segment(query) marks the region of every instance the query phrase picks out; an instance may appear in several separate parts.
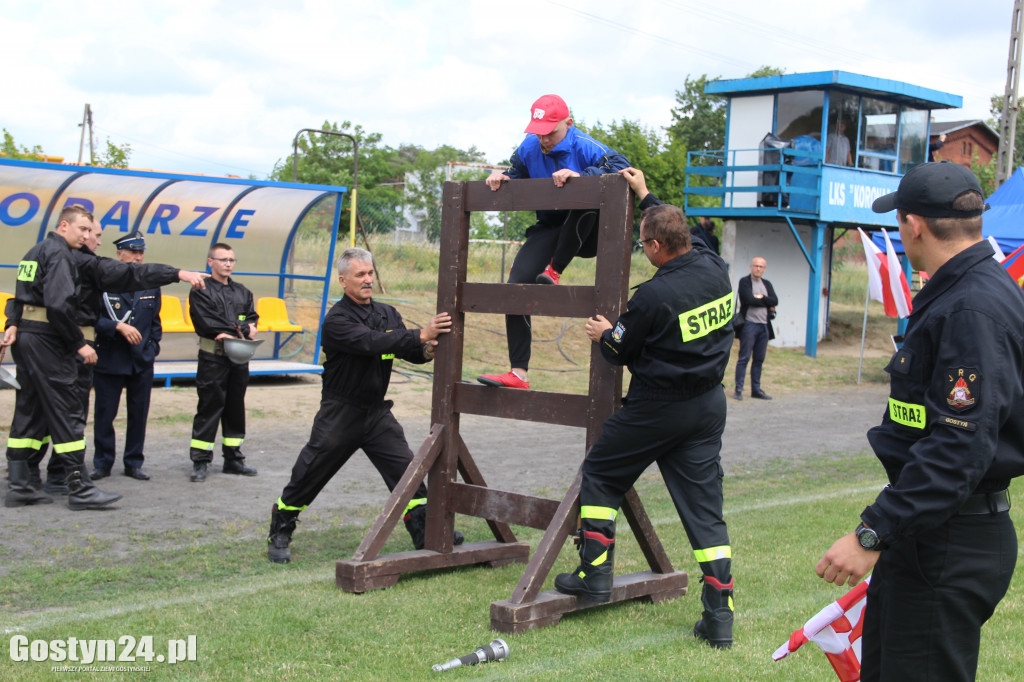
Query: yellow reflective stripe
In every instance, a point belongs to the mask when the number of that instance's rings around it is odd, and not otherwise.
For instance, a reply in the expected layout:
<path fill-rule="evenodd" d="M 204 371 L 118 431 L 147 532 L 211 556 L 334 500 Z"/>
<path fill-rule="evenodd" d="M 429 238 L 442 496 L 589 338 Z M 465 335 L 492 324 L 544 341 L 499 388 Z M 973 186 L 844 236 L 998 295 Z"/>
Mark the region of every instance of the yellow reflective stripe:
<path fill-rule="evenodd" d="M 381 359 L 384 360 L 392 360 L 396 357 L 394 353 L 386 353 L 381 355 Z"/>
<path fill-rule="evenodd" d="M 614 521 L 616 517 L 617 511 L 616 509 L 596 506 L 581 506 L 581 510 L 580 514 L 582 519 L 588 519 L 609 520 Z"/>
<path fill-rule="evenodd" d="M 189 447 L 202 450 L 212 451 L 214 447 L 214 442 L 207 442 L 195 439 L 191 439 Z"/>
<path fill-rule="evenodd" d="M 608 558 L 608 551 L 606 550 L 593 561 L 590 564 L 594 566 L 598 566 L 606 562 Z"/>
<path fill-rule="evenodd" d="M 408 513 L 414 508 L 427 503 L 427 498 L 417 498 L 411 500 L 403 512 L 403 516 Z"/>
<path fill-rule="evenodd" d="M 35 280 L 38 267 L 38 261 L 26 261 L 24 260 L 19 263 L 17 275 L 17 281 L 31 282 Z"/>
<path fill-rule="evenodd" d="M 308 505 L 304 505 L 300 507 L 296 507 L 287 505 L 283 502 L 283 499 L 279 497 L 277 501 L 277 507 L 279 510 L 300 511 L 300 512 L 308 508 Z"/>
<path fill-rule="evenodd" d="M 40 450 L 42 446 L 49 438 L 48 436 L 46 440 L 39 440 L 28 438 L 8 438 L 7 447 L 20 449 L 24 448 L 36 450 Z"/>
<path fill-rule="evenodd" d="M 695 549 L 694 552 L 696 559 L 699 563 L 708 562 L 723 559 L 731 559 L 731 546 L 719 546 L 702 549 Z"/>
<path fill-rule="evenodd" d="M 224 446 L 231 447 L 240 447 L 245 439 L 243 438 L 235 438 L 223 437 L 222 440 Z M 212 443 L 211 448 L 212 450 Z"/>
<path fill-rule="evenodd" d="M 709 333 L 724 326 L 733 318 L 733 294 L 731 292 L 718 299 L 683 313 L 679 315 L 679 324 L 681 329 L 683 342 L 686 342 L 703 337 Z"/>
<path fill-rule="evenodd" d="M 51 442 L 51 436 L 48 435 L 41 441 L 43 445 L 48 444 Z"/>
<path fill-rule="evenodd" d="M 926 424 L 925 417 L 925 407 L 922 405 L 901 402 L 889 397 L 889 414 L 891 419 L 897 423 L 911 428 L 924 429 Z"/>
<path fill-rule="evenodd" d="M 60 454 L 79 450 L 84 450 L 86 447 L 86 443 L 85 439 L 80 439 L 82 440 L 65 443 L 54 443 L 53 446 L 55 452 Z"/>

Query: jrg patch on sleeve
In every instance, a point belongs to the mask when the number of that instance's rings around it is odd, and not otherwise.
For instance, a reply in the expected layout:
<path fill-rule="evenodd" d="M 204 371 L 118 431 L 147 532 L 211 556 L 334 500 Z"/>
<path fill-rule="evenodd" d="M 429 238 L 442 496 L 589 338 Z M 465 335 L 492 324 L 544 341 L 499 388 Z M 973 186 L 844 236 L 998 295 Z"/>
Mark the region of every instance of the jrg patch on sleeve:
<path fill-rule="evenodd" d="M 947 368 L 945 386 L 947 407 L 956 412 L 961 413 L 975 408 L 979 406 L 981 375 L 976 369 L 964 367 Z"/>

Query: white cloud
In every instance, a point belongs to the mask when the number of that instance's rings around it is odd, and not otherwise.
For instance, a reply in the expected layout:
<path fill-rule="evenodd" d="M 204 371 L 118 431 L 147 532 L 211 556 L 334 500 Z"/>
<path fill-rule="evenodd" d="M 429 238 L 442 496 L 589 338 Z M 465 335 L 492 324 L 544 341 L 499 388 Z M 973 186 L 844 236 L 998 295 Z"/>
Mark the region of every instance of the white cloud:
<path fill-rule="evenodd" d="M 741 77 L 765 64 L 790 71 L 847 70 L 964 95 L 964 110 L 936 113 L 939 119 L 987 117 L 990 97 L 1004 90 L 1010 7 L 980 7 L 962 22 L 962 4 L 950 0 L 894 2 L 858 0 L 840 4 L 803 0 L 773 3 L 739 0 L 718 7 L 691 0 L 621 3 L 614 0 L 526 0 L 512 4 L 398 0 L 335 2 L 207 1 L 53 0 L 31 3 L 0 2 L 4 36 L 0 51 L 5 67 L 5 97 L 0 100 L 0 122 L 22 146 L 41 145 L 49 153 L 77 159 L 83 104 L 93 106 L 97 142 L 131 143 L 133 165 L 167 170 L 266 176 L 278 160 L 288 158 L 296 131 L 346 120 L 383 135 L 385 145 L 480 147 L 493 163 L 502 160 L 522 137 L 531 101 L 547 91 L 564 95 L 578 119 L 591 123 L 629 119 L 657 129 L 669 124 L 675 93 L 689 76 Z"/>

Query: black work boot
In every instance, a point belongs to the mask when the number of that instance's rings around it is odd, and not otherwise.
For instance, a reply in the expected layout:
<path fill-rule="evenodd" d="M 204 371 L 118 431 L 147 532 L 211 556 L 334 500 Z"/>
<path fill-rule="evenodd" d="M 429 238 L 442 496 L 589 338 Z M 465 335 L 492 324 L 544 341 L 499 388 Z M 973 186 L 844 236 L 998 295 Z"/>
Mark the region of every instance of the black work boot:
<path fill-rule="evenodd" d="M 193 471 L 190 477 L 190 482 L 203 482 L 207 479 L 208 471 L 208 462 L 193 462 Z"/>
<path fill-rule="evenodd" d="M 696 622 L 693 631 L 695 636 L 706 641 L 714 648 L 728 648 L 732 646 L 732 632 L 734 616 L 733 599 L 733 591 L 734 581 L 731 577 L 728 583 L 722 583 L 711 576 L 703 576 L 702 604 L 704 609 L 701 620 Z"/>
<path fill-rule="evenodd" d="M 45 492 L 51 495 L 67 495 L 69 490 L 65 482 L 65 477 L 64 468 L 62 467 L 48 467 L 46 480 L 42 487 Z"/>
<path fill-rule="evenodd" d="M 415 549 L 419 550 L 425 548 L 426 504 L 420 504 L 407 513 L 403 518 L 406 528 L 410 535 Z M 453 532 L 453 545 L 457 546 L 463 544 L 464 540 L 463 534 L 457 530 Z"/>
<path fill-rule="evenodd" d="M 68 507 L 73 510 L 98 509 L 117 501 L 123 498 L 121 494 L 105 492 L 95 487 L 83 464 L 66 468 L 69 472 L 66 481 L 69 490 L 68 499 Z"/>
<path fill-rule="evenodd" d="M 30 464 L 24 460 L 8 460 L 9 486 L 4 502 L 5 507 L 11 508 L 39 504 L 49 504 L 54 502 L 52 498 L 31 485 L 30 478 Z M 36 472 L 38 477 L 38 468 Z"/>
<path fill-rule="evenodd" d="M 34 465 L 30 460 L 28 463 L 28 484 L 34 489 L 38 491 L 44 489 L 43 483 L 41 477 L 41 473 L 38 464 Z"/>
<path fill-rule="evenodd" d="M 222 470 L 222 473 L 249 476 L 256 476 L 258 472 L 257 469 L 246 466 L 244 457 L 235 457 L 231 458 L 225 457 Z"/>
<path fill-rule="evenodd" d="M 579 596 L 595 602 L 609 602 L 613 583 L 614 532 L 611 537 L 597 531 L 588 530 L 580 529 L 580 565 L 571 573 L 559 574 L 554 581 L 555 589 L 562 593 Z"/>
<path fill-rule="evenodd" d="M 269 533 L 267 538 L 268 548 L 268 559 L 275 563 L 290 563 L 290 551 L 289 547 L 292 534 L 297 526 L 299 510 L 284 510 L 279 508 L 277 503 L 273 504 Z"/>

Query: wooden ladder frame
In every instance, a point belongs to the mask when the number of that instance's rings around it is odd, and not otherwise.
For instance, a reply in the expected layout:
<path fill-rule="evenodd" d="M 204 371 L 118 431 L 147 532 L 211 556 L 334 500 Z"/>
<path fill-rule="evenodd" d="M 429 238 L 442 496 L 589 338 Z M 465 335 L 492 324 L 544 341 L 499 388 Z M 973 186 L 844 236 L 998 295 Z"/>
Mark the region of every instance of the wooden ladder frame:
<path fill-rule="evenodd" d="M 581 395 L 487 387 L 462 381 L 466 313 L 524 314 L 563 317 L 589 317 L 597 313 L 614 320 L 627 304 L 634 198 L 624 178 L 614 174 L 600 176 L 575 178 L 559 189 L 548 179 L 511 181 L 494 193 L 482 182 L 446 182 L 444 187 L 437 309 L 452 314 L 451 332 L 441 341 L 435 358 L 431 430 L 352 558 L 336 562 L 336 584 L 343 590 L 356 593 L 393 586 L 404 572 L 477 564 L 493 566 L 529 562 L 510 599 L 491 603 L 491 628 L 513 633 L 558 622 L 563 614 L 598 605 L 553 591 L 540 590 L 567 538 L 576 533 L 581 469 L 560 501 L 489 488 L 459 433 L 459 416 L 464 413 L 586 428 L 586 449 L 596 442 L 605 420 L 615 412 L 621 401 L 622 370 L 604 361 L 596 344 L 591 347 L 589 394 Z M 487 211 L 564 210 L 569 209 L 598 209 L 598 248 L 594 286 L 472 283 L 466 281 L 471 212 Z M 655 602 L 686 594 L 688 573 L 674 570 L 635 490 L 628 491 L 621 508 L 651 569 L 614 578 L 611 603 L 640 598 Z M 421 481 L 428 477 L 428 507 L 425 549 L 379 556 L 380 551 Z M 455 513 L 486 519 L 495 540 L 454 546 L 452 541 Z M 546 530 L 531 560 L 528 543 L 517 540 L 509 524 Z"/>

